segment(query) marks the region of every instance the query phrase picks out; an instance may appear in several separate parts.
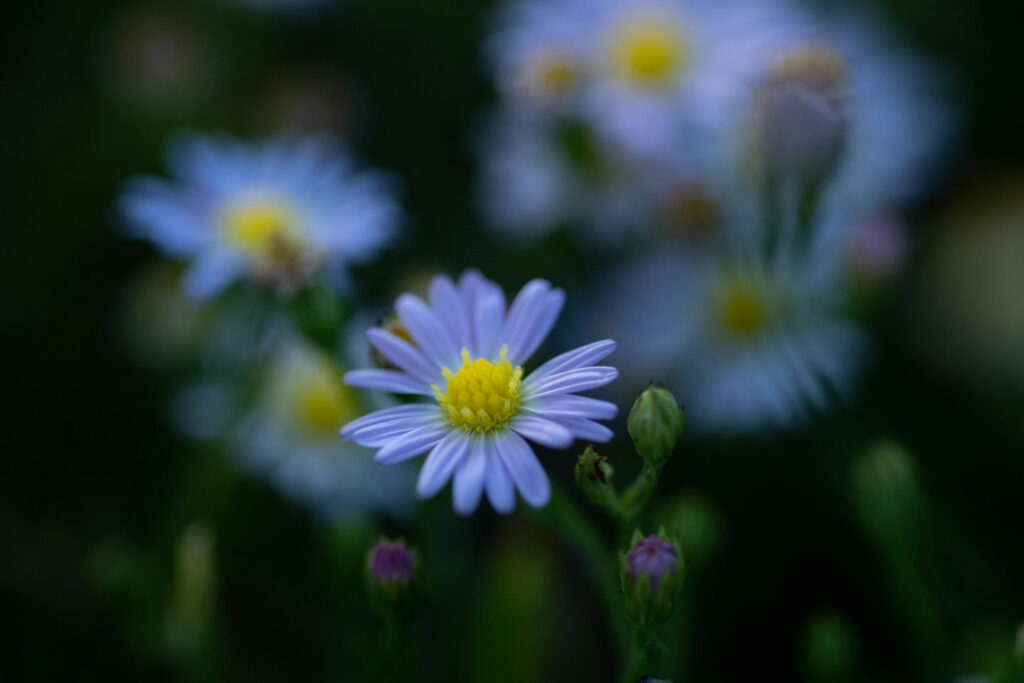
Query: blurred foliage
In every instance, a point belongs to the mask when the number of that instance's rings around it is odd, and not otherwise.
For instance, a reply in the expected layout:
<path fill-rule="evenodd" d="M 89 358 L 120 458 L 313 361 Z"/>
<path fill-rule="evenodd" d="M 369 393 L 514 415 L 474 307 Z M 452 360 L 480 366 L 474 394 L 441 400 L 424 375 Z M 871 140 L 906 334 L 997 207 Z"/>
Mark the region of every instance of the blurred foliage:
<path fill-rule="evenodd" d="M 163 406 L 177 378 L 135 364 L 121 335 L 122 290 L 153 252 L 118 235 L 110 209 L 119 181 L 134 172 L 159 170 L 165 136 L 180 127 L 262 134 L 273 107 L 260 100 L 291 68 L 340 75 L 344 112 L 329 125 L 348 127 L 364 160 L 396 173 L 415 229 L 403 248 L 355 274 L 366 297 L 384 302 L 412 276 L 401 265 L 411 256 L 424 271 L 479 266 L 505 285 L 544 275 L 568 286 L 600 276 L 604 263 L 585 259 L 562 234 L 516 252 L 476 228 L 469 134 L 492 97 L 479 58 L 487 1 L 346 0 L 307 17 L 257 12 L 224 0 L 148 3 L 97 0 L 79 3 L 8 2 L 3 9 L 3 161 L 12 172 L 5 187 L 0 277 L 6 386 L 12 400 L 0 484 L 0 680 L 355 680 L 373 668 L 379 629 L 364 591 L 362 561 L 378 532 L 402 534 L 420 548 L 429 596 L 403 651 L 416 680 L 613 680 L 612 648 L 575 557 L 556 551 L 556 539 L 535 527 L 484 512 L 468 520 L 454 518 L 446 499 L 430 501 L 408 525 L 334 529 L 287 502 L 265 484 L 237 473 L 214 449 L 197 448 L 172 431 Z M 1024 489 L 1024 396 L 1013 387 L 983 388 L 935 369 L 906 340 L 899 301 L 872 320 L 879 348 L 858 400 L 801 432 L 757 441 L 697 442 L 684 435 L 679 460 L 662 484 L 665 525 L 679 530 L 684 554 L 696 566 L 671 625 L 675 666 L 690 680 L 743 680 L 768 673 L 783 680 L 936 681 L 976 673 L 998 681 L 1023 680 L 1017 630 L 1024 618 L 1024 543 L 1020 542 L 1021 493 Z M 909 36 L 959 75 L 965 124 L 959 165 L 949 170 L 947 190 L 912 216 L 918 239 L 969 179 L 1018 165 L 1024 156 L 1024 91 L 1019 87 L 1021 3 L 996 1 L 931 3 L 891 0 L 886 7 Z M 202 77 L 169 107 L 135 87 L 152 77 L 125 75 L 132 47 L 113 43 L 147 11 L 167 12 L 195 50 L 182 65 Z M 624 476 L 637 467 L 624 440 L 602 449 Z M 549 456 L 553 478 L 570 482 L 573 459 Z M 586 161 L 586 142 L 567 134 L 566 142 Z M 904 444 L 870 451 L 881 435 Z M 683 487 L 701 498 L 670 500 Z M 323 307 L 314 297 L 299 306 Z"/>

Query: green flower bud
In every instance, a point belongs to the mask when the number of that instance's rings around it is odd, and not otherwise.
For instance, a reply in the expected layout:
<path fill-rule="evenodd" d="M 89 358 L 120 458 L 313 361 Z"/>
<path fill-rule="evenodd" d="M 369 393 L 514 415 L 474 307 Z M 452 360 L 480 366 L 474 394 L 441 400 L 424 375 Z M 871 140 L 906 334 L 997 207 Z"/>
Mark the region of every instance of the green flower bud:
<path fill-rule="evenodd" d="M 615 491 L 611 481 L 614 470 L 611 465 L 607 463 L 607 458 L 596 453 L 589 445 L 579 457 L 574 470 L 576 483 L 585 496 L 592 502 L 599 505 L 606 505 L 615 500 Z"/>
<path fill-rule="evenodd" d="M 651 465 L 661 467 L 670 457 L 683 428 L 684 415 L 671 392 L 662 387 L 652 384 L 636 400 L 629 414 L 627 426 L 638 453 Z"/>
<path fill-rule="evenodd" d="M 624 553 L 620 552 L 620 580 L 628 617 L 638 626 L 649 628 L 656 626 L 669 618 L 674 610 L 685 572 L 685 565 L 677 540 L 669 538 L 663 527 L 657 534 L 643 537 L 639 530 L 635 531 L 629 551 Z"/>
<path fill-rule="evenodd" d="M 383 615 L 389 614 L 398 606 L 407 602 L 419 562 L 417 553 L 401 541 L 382 540 L 368 551 L 366 562 L 366 572 L 371 601 L 378 612 Z"/>

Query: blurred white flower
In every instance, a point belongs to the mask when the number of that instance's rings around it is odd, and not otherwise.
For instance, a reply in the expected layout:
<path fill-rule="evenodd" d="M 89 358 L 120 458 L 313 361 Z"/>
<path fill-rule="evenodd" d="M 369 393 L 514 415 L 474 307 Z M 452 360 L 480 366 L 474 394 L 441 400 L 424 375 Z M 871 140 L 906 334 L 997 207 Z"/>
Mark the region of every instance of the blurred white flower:
<path fill-rule="evenodd" d="M 702 432 L 751 431 L 799 426 L 813 413 L 826 410 L 835 397 L 848 394 L 865 358 L 867 342 L 860 329 L 841 317 L 842 289 L 834 273 L 805 260 L 782 255 L 769 259 L 736 249 L 682 253 L 663 250 L 658 254 L 630 264 L 608 278 L 599 294 L 593 298 L 584 333 L 616 335 L 621 349 L 622 386 L 629 391 L 651 380 L 663 382 L 677 395 L 687 411 L 687 427 Z"/>
<path fill-rule="evenodd" d="M 128 180 L 120 198 L 120 208 L 132 234 L 151 241 L 168 254 L 190 262 L 183 284 L 190 297 L 208 298 L 242 277 L 287 293 L 320 277 L 336 291 L 345 289 L 348 265 L 369 260 L 396 238 L 400 216 L 391 181 L 383 174 L 355 170 L 351 157 L 321 138 L 284 138 L 251 145 L 225 137 L 214 138 L 182 134 L 169 147 L 168 162 L 174 181 L 145 177 Z"/>
<path fill-rule="evenodd" d="M 342 382 L 343 370 L 329 355 L 294 336 L 288 336 L 279 343 L 269 362 L 257 405 L 241 421 L 234 440 L 237 452 L 244 466 L 270 480 L 290 499 L 308 506 L 333 520 L 342 521 L 379 511 L 401 514 L 410 509 L 414 473 L 404 467 L 384 468 L 373 463 L 357 445 L 339 442 L 338 433 L 342 425 L 363 414 L 364 408 L 355 392 Z"/>

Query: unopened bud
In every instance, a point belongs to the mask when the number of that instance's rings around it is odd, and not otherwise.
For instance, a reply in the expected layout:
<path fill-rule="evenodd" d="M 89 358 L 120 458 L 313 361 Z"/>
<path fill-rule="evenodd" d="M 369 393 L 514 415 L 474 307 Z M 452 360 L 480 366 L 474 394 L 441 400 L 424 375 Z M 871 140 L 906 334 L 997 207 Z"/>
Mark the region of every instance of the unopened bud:
<path fill-rule="evenodd" d="M 685 567 L 678 543 L 661 529 L 658 534 L 643 537 L 639 531 L 635 531 L 630 550 L 626 553 L 620 553 L 620 578 L 622 591 L 625 599 L 627 613 L 632 621 L 639 626 L 652 627 L 661 623 L 671 616 L 680 590 Z"/>
<path fill-rule="evenodd" d="M 401 541 L 389 541 L 383 540 L 368 551 L 366 567 L 371 599 L 378 611 L 385 613 L 395 607 L 398 602 L 403 601 L 410 589 L 416 574 L 418 563 L 417 553 L 408 547 Z"/>
<path fill-rule="evenodd" d="M 606 457 L 598 455 L 590 445 L 578 458 L 574 471 L 577 484 L 585 496 L 592 502 L 599 505 L 605 505 L 615 500 L 615 492 L 611 481 L 614 470 L 608 462 Z"/>
<path fill-rule="evenodd" d="M 652 384 L 640 396 L 635 402 L 629 414 L 627 425 L 637 451 L 649 464 L 660 467 L 668 460 L 682 431 L 684 420 L 684 415 L 671 392 L 662 387 Z"/>

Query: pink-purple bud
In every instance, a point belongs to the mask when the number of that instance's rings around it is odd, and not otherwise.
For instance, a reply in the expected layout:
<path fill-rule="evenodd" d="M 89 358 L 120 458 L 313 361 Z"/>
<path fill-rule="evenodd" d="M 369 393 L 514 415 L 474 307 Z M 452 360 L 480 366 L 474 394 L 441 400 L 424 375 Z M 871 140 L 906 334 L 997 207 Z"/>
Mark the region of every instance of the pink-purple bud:
<path fill-rule="evenodd" d="M 673 544 L 669 541 L 660 537 L 655 533 L 639 541 L 627 555 L 627 561 L 631 572 L 634 578 L 644 575 L 648 575 L 652 590 L 657 591 L 663 576 L 675 573 L 678 560 L 677 552 Z"/>
<path fill-rule="evenodd" d="M 415 572 L 415 559 L 412 552 L 401 542 L 394 542 L 382 541 L 372 548 L 368 557 L 367 564 L 371 580 L 376 582 L 407 583 L 412 580 Z"/>

